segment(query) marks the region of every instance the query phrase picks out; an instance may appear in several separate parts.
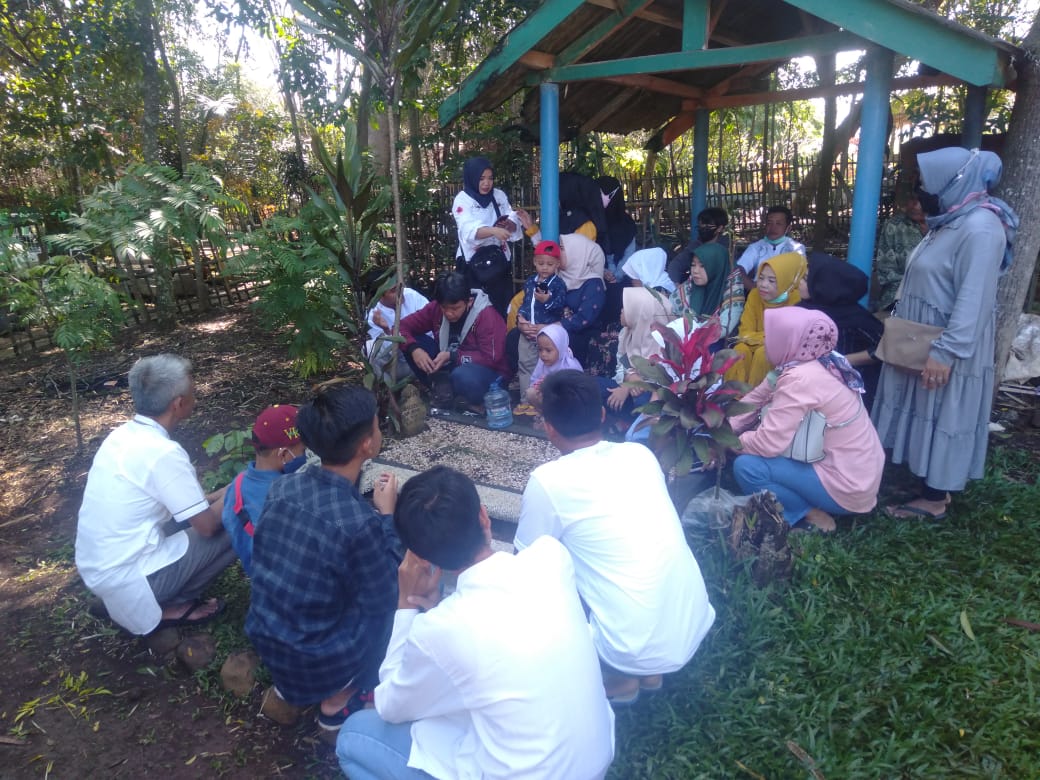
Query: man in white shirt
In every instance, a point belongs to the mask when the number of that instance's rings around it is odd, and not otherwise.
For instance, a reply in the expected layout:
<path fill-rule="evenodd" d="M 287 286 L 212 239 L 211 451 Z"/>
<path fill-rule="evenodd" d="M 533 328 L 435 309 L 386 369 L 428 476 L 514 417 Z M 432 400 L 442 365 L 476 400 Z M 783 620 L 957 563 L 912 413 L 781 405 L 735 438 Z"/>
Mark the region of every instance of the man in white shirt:
<path fill-rule="evenodd" d="M 603 442 L 601 431 L 604 413 L 596 379 L 575 370 L 564 370 L 548 376 L 542 384 L 544 426 L 549 439 L 562 453 L 561 457 L 534 470 L 525 489 L 514 545 L 523 552 L 545 534 L 560 540 L 573 557 L 578 591 L 589 610 L 589 621 L 594 643 L 603 664 L 607 693 L 613 703 L 631 703 L 642 690 L 659 690 L 663 674 L 678 670 L 690 660 L 715 618 L 699 567 L 687 543 L 658 461 L 643 444 Z"/>
<path fill-rule="evenodd" d="M 206 497 L 185 450 L 169 436 L 177 425 L 192 414 L 196 401 L 190 361 L 174 355 L 164 354 L 140 359 L 129 372 L 129 385 L 136 413 L 133 419 L 111 432 L 96 453 L 89 473 L 77 524 L 76 565 L 85 584 L 103 601 L 111 618 L 133 634 L 147 634 L 158 628 L 198 624 L 216 616 L 224 606 L 218 599 L 200 600 L 201 593 L 236 557 L 221 521 L 221 506 L 226 488 Z"/>
<path fill-rule="evenodd" d="M 747 247 L 737 262 L 737 266 L 741 269 L 745 290 L 750 291 L 754 286 L 758 268 L 762 262 L 783 253 L 796 252 L 805 256 L 805 247 L 787 234 L 794 217 L 790 209 L 784 206 L 775 205 L 768 208 L 766 213 L 765 234 L 763 238 Z"/>
<path fill-rule="evenodd" d="M 408 551 L 399 570 L 399 604 L 375 695 L 375 708 L 350 715 L 338 737 L 337 754 L 347 777 L 414 778 L 534 778 L 580 780 L 603 777 L 613 757 L 613 714 L 605 698 L 599 665 L 575 586 L 573 566 L 568 551 L 553 539 L 541 539 L 517 556 L 491 550 L 490 521 L 469 478 L 446 467 L 437 467 L 408 480 L 399 496 L 395 514 L 396 530 Z M 441 569 L 458 572 L 456 590 L 441 601 Z"/>
<path fill-rule="evenodd" d="M 369 337 L 365 346 L 365 352 L 372 367 L 379 374 L 389 372 L 389 365 L 393 352 L 393 343 L 386 338 L 392 335 L 396 314 L 398 289 L 395 285 L 385 292 L 368 312 L 367 321 Z M 400 314 L 402 319 L 426 306 L 429 302 L 427 298 L 415 289 L 401 286 Z M 403 352 L 399 352 L 396 377 L 399 379 L 414 375 L 404 357 Z"/>

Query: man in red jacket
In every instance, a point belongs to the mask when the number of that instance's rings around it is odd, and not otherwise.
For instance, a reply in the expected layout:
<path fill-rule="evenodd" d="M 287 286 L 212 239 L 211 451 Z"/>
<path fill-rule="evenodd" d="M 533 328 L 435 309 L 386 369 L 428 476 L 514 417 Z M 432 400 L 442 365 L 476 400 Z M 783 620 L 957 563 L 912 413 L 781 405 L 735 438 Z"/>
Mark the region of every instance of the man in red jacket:
<path fill-rule="evenodd" d="M 405 340 L 403 349 L 407 360 L 417 377 L 428 387 L 437 388 L 437 377 L 443 377 L 445 385 L 449 377 L 453 394 L 462 397 L 473 411 L 483 411 L 483 396 L 496 379 L 505 379 L 509 373 L 505 351 L 506 329 L 504 321 L 483 291 L 470 289 L 462 273 L 448 273 L 438 279 L 432 302 L 401 320 L 400 331 Z"/>

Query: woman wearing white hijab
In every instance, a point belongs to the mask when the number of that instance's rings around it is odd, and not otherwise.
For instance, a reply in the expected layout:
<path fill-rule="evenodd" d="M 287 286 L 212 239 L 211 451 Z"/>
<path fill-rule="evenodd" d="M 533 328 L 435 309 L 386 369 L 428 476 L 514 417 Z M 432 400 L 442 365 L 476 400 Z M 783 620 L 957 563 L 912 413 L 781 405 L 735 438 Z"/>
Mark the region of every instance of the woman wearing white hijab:
<path fill-rule="evenodd" d="M 667 294 L 674 292 L 676 286 L 666 272 L 667 253 L 662 249 L 655 247 L 637 251 L 632 254 L 625 263 L 622 269 L 625 275 L 632 280 L 634 286 L 641 286 L 656 289 Z"/>
<path fill-rule="evenodd" d="M 1019 220 L 1008 206 L 988 193 L 999 180 L 1003 166 L 995 153 L 957 148 L 946 148 L 917 156 L 921 175 L 920 199 L 930 230 L 909 260 L 894 312 L 898 317 L 944 329 L 933 342 L 924 371 L 910 372 L 884 364 L 871 415 L 884 446 L 892 450 L 892 463 L 905 463 L 922 481 L 922 494 L 900 505 L 885 508 L 891 517 L 943 520 L 951 492 L 963 490 L 967 480 L 983 477 L 988 435 L 988 425 L 994 383 L 995 311 L 998 276 L 1010 261 L 1009 245 Z"/>

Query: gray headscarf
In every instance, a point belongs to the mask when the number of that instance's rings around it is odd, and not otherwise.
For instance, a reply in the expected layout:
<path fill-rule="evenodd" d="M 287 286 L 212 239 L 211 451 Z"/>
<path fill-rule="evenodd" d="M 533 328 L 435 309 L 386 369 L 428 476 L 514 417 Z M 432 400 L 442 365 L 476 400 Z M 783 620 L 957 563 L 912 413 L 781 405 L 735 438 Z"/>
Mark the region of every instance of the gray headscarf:
<path fill-rule="evenodd" d="M 926 219 L 930 229 L 935 230 L 961 218 L 977 208 L 985 208 L 995 213 L 1003 224 L 1007 241 L 1000 271 L 1004 271 L 1011 265 L 1013 241 L 1019 225 L 1019 217 L 1006 202 L 988 193 L 999 182 L 1002 172 L 1002 162 L 995 153 L 954 147 L 950 147 L 919 155 L 917 160 L 921 175 L 922 189 L 938 196 L 941 214 Z"/>

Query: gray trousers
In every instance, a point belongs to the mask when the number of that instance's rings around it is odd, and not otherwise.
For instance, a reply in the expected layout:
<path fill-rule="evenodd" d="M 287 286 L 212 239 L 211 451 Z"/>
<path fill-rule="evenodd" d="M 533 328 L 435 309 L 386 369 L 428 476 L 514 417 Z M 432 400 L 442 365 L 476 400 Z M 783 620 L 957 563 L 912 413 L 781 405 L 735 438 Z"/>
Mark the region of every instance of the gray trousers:
<path fill-rule="evenodd" d="M 530 385 L 532 374 L 539 361 L 537 340 L 530 340 L 521 333 L 518 345 L 518 378 L 522 400 Z"/>
<path fill-rule="evenodd" d="M 158 603 L 162 607 L 194 601 L 237 557 L 231 544 L 229 535 L 222 529 L 212 537 L 204 537 L 190 526 L 186 531 L 189 543 L 187 551 L 180 559 L 148 575 L 147 579 Z"/>

